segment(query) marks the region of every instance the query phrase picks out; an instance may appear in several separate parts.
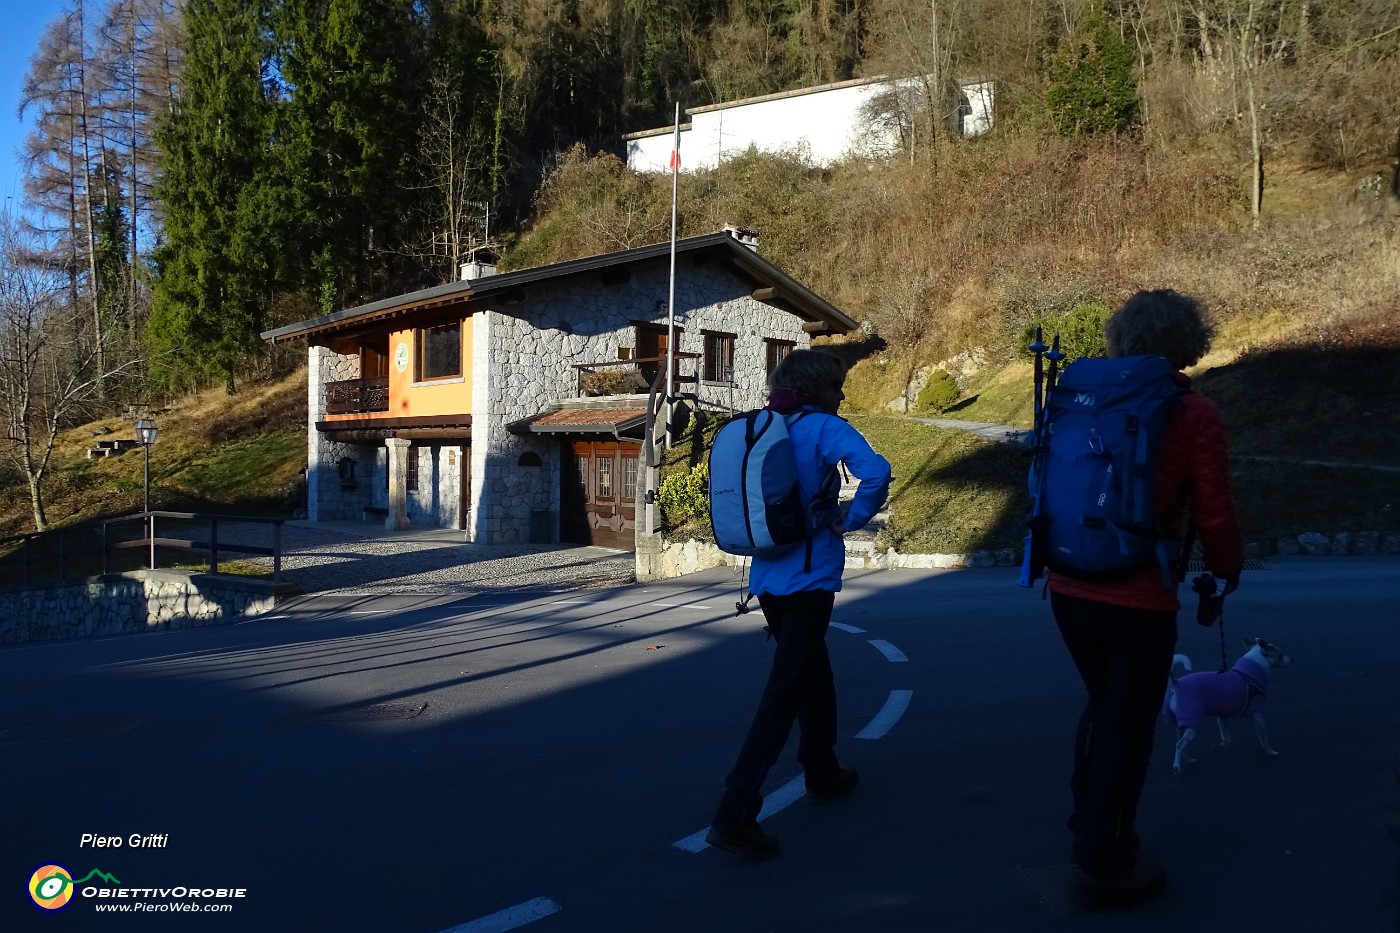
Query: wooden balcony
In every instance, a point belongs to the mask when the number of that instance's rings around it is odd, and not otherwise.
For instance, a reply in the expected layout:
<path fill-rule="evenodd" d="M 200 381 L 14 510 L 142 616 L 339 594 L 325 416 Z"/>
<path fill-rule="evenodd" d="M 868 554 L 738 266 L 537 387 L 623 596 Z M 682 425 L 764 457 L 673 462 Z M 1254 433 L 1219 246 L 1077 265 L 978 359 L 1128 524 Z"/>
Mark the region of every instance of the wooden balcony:
<path fill-rule="evenodd" d="M 347 414 L 359 414 L 377 412 L 388 412 L 389 406 L 388 376 L 379 376 L 365 379 L 349 380 L 327 383 L 325 387 L 325 411 L 326 415 Z"/>

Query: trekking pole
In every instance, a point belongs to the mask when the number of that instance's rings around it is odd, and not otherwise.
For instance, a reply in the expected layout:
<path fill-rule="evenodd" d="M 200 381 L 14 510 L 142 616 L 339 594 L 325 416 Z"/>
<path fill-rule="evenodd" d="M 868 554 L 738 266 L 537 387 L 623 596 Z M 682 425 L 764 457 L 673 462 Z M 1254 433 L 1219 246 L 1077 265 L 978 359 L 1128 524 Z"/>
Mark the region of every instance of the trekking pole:
<path fill-rule="evenodd" d="M 1051 347 L 1046 351 L 1038 326 L 1036 343 L 1029 348 L 1036 353 L 1037 384 L 1036 389 L 1036 416 L 1033 434 L 1034 451 L 1033 458 L 1033 473 L 1036 478 L 1036 488 L 1031 490 L 1032 504 L 1030 526 L 1023 540 L 1024 551 L 1021 572 L 1017 582 L 1020 587 L 1031 588 L 1043 571 L 1043 562 L 1040 558 L 1041 546 L 1037 544 L 1036 532 L 1042 511 L 1045 465 L 1049 441 L 1049 406 L 1056 385 L 1060 361 L 1066 356 L 1059 348 L 1059 333 L 1054 334 Z M 1041 394 L 1041 355 L 1049 362 L 1048 370 L 1044 372 L 1044 395 Z"/>
<path fill-rule="evenodd" d="M 1060 360 L 1061 361 L 1065 358 L 1066 354 L 1060 350 L 1060 336 L 1057 331 L 1053 336 L 1051 349 L 1046 354 L 1046 358 L 1050 363 L 1046 380 L 1046 405 L 1048 406 L 1050 396 L 1056 385 Z"/>
<path fill-rule="evenodd" d="M 1044 344 L 1042 325 L 1037 324 L 1034 341 L 1028 348 L 1034 355 L 1034 398 L 1032 440 L 1033 448 L 1033 472 L 1037 479 L 1036 488 L 1031 490 L 1031 509 L 1029 526 L 1023 538 L 1023 559 L 1017 585 L 1029 589 L 1039 577 L 1041 571 L 1037 557 L 1038 548 L 1035 543 L 1035 520 L 1040 513 L 1043 473 L 1043 462 L 1046 439 L 1044 435 L 1046 427 L 1043 360 L 1049 348 Z M 1056 346 L 1058 346 L 1058 334 L 1056 334 Z M 1055 367 L 1052 361 L 1052 374 Z"/>
<path fill-rule="evenodd" d="M 1035 340 L 1027 349 L 1034 354 L 1034 393 L 1033 426 L 1038 428 L 1041 418 L 1043 399 L 1042 391 L 1043 385 L 1043 355 L 1049 349 L 1044 343 L 1042 338 L 1043 334 L 1042 325 L 1036 324 Z"/>

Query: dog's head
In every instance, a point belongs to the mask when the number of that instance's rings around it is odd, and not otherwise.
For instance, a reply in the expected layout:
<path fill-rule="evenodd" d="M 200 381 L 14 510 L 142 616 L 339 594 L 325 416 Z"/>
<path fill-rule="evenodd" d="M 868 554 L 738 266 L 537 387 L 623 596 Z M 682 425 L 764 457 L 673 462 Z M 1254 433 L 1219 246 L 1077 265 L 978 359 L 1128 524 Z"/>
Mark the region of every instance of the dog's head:
<path fill-rule="evenodd" d="M 1253 654 L 1268 664 L 1269 667 L 1279 667 L 1291 665 L 1291 657 L 1285 654 L 1281 648 L 1263 638 L 1253 637 L 1244 637 L 1243 643 L 1247 650 L 1246 654 Z"/>

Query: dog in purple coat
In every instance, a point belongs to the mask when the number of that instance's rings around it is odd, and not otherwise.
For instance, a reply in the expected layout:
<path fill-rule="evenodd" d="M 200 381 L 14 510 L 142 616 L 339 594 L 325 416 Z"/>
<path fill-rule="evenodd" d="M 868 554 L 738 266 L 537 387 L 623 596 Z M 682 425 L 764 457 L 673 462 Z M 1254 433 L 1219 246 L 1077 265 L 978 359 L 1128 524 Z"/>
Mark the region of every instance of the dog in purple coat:
<path fill-rule="evenodd" d="M 1175 654 L 1164 703 L 1164 718 L 1178 729 L 1172 771 L 1179 776 L 1185 763 L 1194 763 L 1194 759 L 1185 759 L 1185 752 L 1209 716 L 1217 719 L 1221 747 L 1232 743 L 1227 719 L 1249 717 L 1253 722 L 1257 738 L 1264 753 L 1274 758 L 1278 754 L 1270 745 L 1266 733 L 1263 713 L 1267 695 L 1270 669 L 1290 665 L 1292 660 L 1277 646 L 1264 639 L 1246 637 L 1243 642 L 1248 651 L 1227 671 L 1193 673 L 1190 661 L 1185 655 Z"/>

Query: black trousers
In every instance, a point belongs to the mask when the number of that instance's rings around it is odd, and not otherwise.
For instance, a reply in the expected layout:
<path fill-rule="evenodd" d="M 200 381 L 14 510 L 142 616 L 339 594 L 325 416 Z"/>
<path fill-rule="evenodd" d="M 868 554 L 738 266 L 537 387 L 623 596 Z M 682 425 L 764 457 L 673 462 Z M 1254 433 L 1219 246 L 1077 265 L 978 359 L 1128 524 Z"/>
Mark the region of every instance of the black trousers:
<path fill-rule="evenodd" d="M 1084 682 L 1088 697 L 1076 729 L 1071 787 L 1074 808 L 1068 824 L 1075 835 L 1073 859 L 1086 873 L 1109 880 L 1134 866 L 1138 842 L 1134 822 L 1150 759 L 1156 723 L 1160 715 L 1177 637 L 1175 612 L 1130 609 L 1051 593 L 1052 609 L 1066 647 Z"/>
<path fill-rule="evenodd" d="M 759 595 L 759 602 L 776 643 L 771 671 L 758 707 L 734 765 L 725 782 L 725 790 L 713 821 L 716 826 L 739 829 L 756 819 L 763 803 L 761 788 L 786 743 L 795 720 L 801 730 L 797 756 L 809 781 L 822 781 L 839 769 L 834 749 L 837 730 L 837 711 L 834 679 L 825 640 L 836 595 L 832 591 L 816 590 L 784 595 Z"/>

